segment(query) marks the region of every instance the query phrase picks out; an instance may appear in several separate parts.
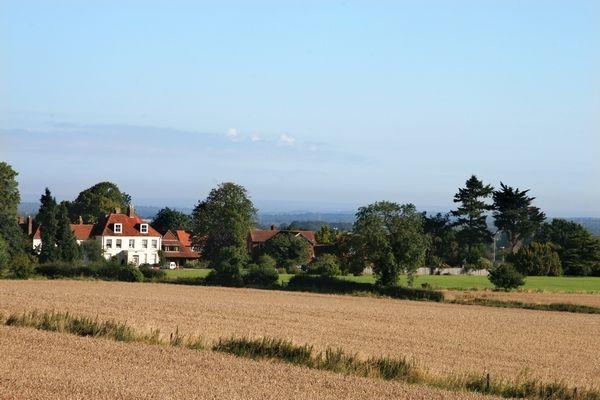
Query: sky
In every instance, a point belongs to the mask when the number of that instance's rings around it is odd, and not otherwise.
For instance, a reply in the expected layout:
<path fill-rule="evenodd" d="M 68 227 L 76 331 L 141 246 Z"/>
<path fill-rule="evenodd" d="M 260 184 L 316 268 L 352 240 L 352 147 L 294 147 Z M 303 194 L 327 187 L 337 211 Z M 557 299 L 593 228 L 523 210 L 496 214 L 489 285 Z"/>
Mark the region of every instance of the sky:
<path fill-rule="evenodd" d="M 531 191 L 537 205 L 553 216 L 600 216 L 600 2 L 596 1 L 336 1 L 210 2 L 156 1 L 50 1 L 2 0 L 0 6 L 0 158 L 18 170 L 22 200 L 35 202 L 47 185 L 59 199 L 72 199 L 82 190 L 100 181 L 113 181 L 139 205 L 192 206 L 220 182 L 231 181 L 244 185 L 262 211 L 347 211 L 380 199 L 413 204 L 424 210 L 446 210 L 453 207 L 452 196 L 472 173 L 496 187 L 501 182 Z"/>

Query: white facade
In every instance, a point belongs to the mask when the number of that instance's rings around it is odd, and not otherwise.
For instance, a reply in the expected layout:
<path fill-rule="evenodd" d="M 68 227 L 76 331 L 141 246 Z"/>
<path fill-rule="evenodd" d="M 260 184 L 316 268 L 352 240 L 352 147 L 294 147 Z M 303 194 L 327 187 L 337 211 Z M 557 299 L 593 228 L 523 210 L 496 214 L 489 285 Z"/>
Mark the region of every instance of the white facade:
<path fill-rule="evenodd" d="M 155 264 L 159 263 L 159 256 L 158 252 L 161 248 L 161 237 L 149 236 L 119 236 L 102 236 L 97 238 L 101 243 L 104 252 L 104 256 L 107 260 L 115 257 L 120 262 L 137 265 L 146 264 Z"/>

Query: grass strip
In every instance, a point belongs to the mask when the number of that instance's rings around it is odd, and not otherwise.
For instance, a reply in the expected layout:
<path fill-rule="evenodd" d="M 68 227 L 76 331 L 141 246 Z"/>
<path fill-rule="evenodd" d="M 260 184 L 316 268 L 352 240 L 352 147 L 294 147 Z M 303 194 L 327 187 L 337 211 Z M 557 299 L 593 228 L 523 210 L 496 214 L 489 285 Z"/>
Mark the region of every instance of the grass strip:
<path fill-rule="evenodd" d="M 258 339 L 240 338 L 220 339 L 211 346 L 211 350 L 252 359 L 268 359 L 310 368 L 351 375 L 424 385 L 446 390 L 475 392 L 510 398 L 520 398 L 540 400 L 600 400 L 600 389 L 593 389 L 572 387 L 562 382 L 547 383 L 534 379 L 511 380 L 490 378 L 490 374 L 480 375 L 475 374 L 460 376 L 434 376 L 421 369 L 414 363 L 404 358 L 376 357 L 361 359 L 355 354 L 347 354 L 341 349 L 333 349 L 329 348 L 324 351 L 317 351 L 311 345 L 297 345 L 288 340 L 267 337 Z M 83 316 L 73 316 L 68 313 L 31 311 L 21 314 L 11 314 L 3 323 L 8 326 L 31 327 L 42 330 L 109 339 L 126 342 L 138 342 L 199 350 L 207 348 L 201 337 L 182 335 L 177 328 L 167 339 L 163 337 L 157 328 L 147 333 L 141 333 L 124 323 L 111 320 L 103 321 Z"/>
<path fill-rule="evenodd" d="M 533 310 L 569 312 L 574 313 L 600 314 L 600 308 L 586 305 L 566 303 L 549 303 L 545 304 L 541 303 L 530 303 L 510 300 L 510 301 L 486 298 L 460 298 L 462 299 L 447 300 L 446 303 L 465 305 L 477 305 L 490 307 L 511 308 L 517 308 Z"/>

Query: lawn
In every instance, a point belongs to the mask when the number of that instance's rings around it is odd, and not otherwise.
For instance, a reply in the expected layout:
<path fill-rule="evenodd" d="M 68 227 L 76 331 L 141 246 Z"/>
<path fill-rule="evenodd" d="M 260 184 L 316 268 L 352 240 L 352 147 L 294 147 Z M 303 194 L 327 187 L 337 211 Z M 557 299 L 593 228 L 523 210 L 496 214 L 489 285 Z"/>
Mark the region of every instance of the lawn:
<path fill-rule="evenodd" d="M 556 292 L 600 292 L 600 277 L 544 277 L 533 276 L 527 277 L 526 282 L 522 289 L 526 290 Z M 424 283 L 428 283 L 435 288 L 464 290 L 473 289 L 487 289 L 493 287 L 487 277 L 479 276 L 454 276 L 432 275 L 430 276 L 418 276 L 415 280 L 414 286 L 419 287 Z M 166 271 L 168 279 L 183 278 L 206 277 L 211 269 L 178 269 Z M 341 278 L 354 281 L 374 283 L 375 279 L 372 275 L 365 275 L 363 276 L 345 276 Z M 289 281 L 293 275 L 289 274 L 280 274 L 279 282 L 282 283 Z M 406 281 L 405 277 L 401 277 L 401 284 L 405 285 Z"/>

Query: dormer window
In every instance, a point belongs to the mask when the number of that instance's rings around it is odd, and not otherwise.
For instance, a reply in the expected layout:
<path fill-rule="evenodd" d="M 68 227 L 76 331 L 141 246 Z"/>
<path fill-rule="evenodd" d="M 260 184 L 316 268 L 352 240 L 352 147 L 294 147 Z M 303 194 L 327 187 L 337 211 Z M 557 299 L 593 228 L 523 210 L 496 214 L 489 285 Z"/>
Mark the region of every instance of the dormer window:
<path fill-rule="evenodd" d="M 122 232 L 122 224 L 120 223 L 115 223 L 114 226 L 114 233 L 117 234 L 121 234 Z"/>
<path fill-rule="evenodd" d="M 140 227 L 140 233 L 145 234 L 149 233 L 148 232 L 148 224 L 141 224 Z"/>

